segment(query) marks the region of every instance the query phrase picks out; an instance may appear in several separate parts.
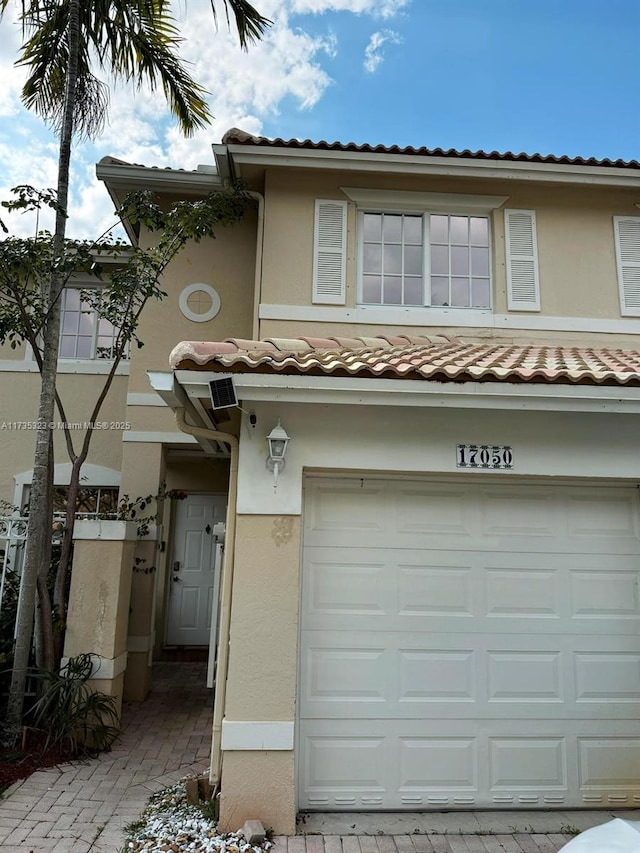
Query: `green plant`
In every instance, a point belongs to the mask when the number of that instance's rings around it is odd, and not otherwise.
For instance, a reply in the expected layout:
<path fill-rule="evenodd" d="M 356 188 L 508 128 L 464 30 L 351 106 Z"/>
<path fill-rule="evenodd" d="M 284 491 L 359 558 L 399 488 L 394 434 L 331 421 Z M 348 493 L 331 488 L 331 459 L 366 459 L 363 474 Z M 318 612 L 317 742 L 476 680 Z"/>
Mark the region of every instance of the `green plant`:
<path fill-rule="evenodd" d="M 186 492 L 179 490 L 167 490 L 164 482 L 156 495 L 139 496 L 132 500 L 128 494 L 123 495 L 118 504 L 116 516 L 117 520 L 137 521 L 137 536 L 142 537 L 149 535 L 149 525 L 155 523 L 157 518 L 157 503 L 163 500 L 184 500 L 187 496 Z M 147 515 L 142 515 L 145 510 L 149 511 Z"/>
<path fill-rule="evenodd" d="M 107 750 L 119 735 L 118 716 L 114 698 L 94 691 L 88 683 L 93 673 L 93 654 L 83 654 L 69 660 L 59 673 L 40 669 L 35 670 L 32 674 L 43 682 L 44 693 L 31 710 L 29 719 L 35 727 L 46 733 L 45 749 L 54 746 L 68 747 L 75 755 L 84 755 Z"/>

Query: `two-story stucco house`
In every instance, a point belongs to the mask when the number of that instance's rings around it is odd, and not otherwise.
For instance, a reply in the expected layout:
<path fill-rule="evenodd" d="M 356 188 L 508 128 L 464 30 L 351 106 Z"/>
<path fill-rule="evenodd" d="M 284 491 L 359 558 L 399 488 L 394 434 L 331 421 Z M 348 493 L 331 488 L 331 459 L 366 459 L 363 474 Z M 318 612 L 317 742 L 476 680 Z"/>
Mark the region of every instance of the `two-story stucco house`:
<path fill-rule="evenodd" d="M 127 426 L 99 437 L 86 483 L 138 495 L 156 491 L 160 482 L 189 492 L 188 500 L 166 508 L 156 572 L 134 595 L 127 650 L 113 650 L 110 672 L 131 695 L 148 682 L 150 652 L 164 645 L 207 645 L 214 622 L 220 632 L 211 776 L 221 783 L 221 821 L 226 828 L 256 816 L 280 833 L 294 831 L 296 811 L 637 807 L 640 803 L 640 513 L 640 164 L 555 157 L 270 140 L 231 130 L 214 150 L 215 167 L 191 172 L 145 168 L 106 158 L 97 172 L 115 198 L 142 186 L 168 197 L 197 197 L 234 178 L 245 182 L 257 204 L 245 221 L 184 252 L 166 277 L 167 300 L 147 308 L 141 334 L 147 345 L 132 355 L 104 418 Z M 14 453 L 0 462 L 8 494 L 28 483 L 28 443 L 22 435 Z M 99 362 L 62 358 L 80 396 Z M 18 352 L 1 366 L 29 380 L 29 359 Z M 226 519 L 223 571 L 217 559 Z"/>

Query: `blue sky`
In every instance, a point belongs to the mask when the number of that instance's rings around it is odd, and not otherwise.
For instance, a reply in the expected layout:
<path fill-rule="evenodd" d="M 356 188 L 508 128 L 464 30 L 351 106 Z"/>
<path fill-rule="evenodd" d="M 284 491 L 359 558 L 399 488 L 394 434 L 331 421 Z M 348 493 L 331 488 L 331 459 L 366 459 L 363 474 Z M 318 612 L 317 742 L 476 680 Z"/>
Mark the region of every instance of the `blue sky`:
<path fill-rule="evenodd" d="M 109 221 L 110 202 L 94 175 L 94 163 L 107 153 L 140 164 L 189 168 L 212 161 L 210 146 L 232 125 L 263 135 L 464 149 L 505 150 L 631 159 L 640 158 L 640 0 L 321 0 L 254 0 L 256 6 L 275 22 L 266 40 L 244 55 L 224 26 L 214 33 L 208 0 L 179 0 L 172 5 L 185 38 L 182 53 L 192 64 L 192 73 L 212 92 L 210 102 L 216 121 L 192 140 L 183 140 L 170 119 L 161 96 L 115 88 L 112 94 L 109 123 L 100 139 L 74 148 L 72 232 L 85 237 Z M 0 196 L 19 182 L 51 187 L 55 181 L 56 142 L 49 130 L 20 106 L 19 93 L 23 73 L 12 66 L 21 41 L 10 10 L 0 25 L 0 75 Z"/>
<path fill-rule="evenodd" d="M 373 75 L 364 70 L 360 61 L 370 29 L 362 19 L 344 13 L 336 14 L 332 21 L 305 16 L 310 32 L 333 26 L 351 50 L 341 50 L 328 67 L 335 80 L 316 107 L 304 116 L 288 110 L 278 120 L 265 122 L 266 135 L 304 136 L 407 145 L 492 149 L 632 159 L 640 157 L 640 0 L 447 0 L 414 0 L 388 26 L 402 38 L 402 44 L 385 44 L 383 61 Z"/>

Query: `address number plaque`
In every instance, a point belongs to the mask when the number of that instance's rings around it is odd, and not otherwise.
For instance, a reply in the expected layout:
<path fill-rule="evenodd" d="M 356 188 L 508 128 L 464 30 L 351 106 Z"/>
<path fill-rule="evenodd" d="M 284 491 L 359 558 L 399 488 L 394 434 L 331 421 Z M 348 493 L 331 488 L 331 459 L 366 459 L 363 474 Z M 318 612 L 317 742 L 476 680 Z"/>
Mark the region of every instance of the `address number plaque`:
<path fill-rule="evenodd" d="M 508 446 L 464 444 L 457 444 L 457 468 L 488 469 L 513 469 L 513 455 L 512 448 Z"/>

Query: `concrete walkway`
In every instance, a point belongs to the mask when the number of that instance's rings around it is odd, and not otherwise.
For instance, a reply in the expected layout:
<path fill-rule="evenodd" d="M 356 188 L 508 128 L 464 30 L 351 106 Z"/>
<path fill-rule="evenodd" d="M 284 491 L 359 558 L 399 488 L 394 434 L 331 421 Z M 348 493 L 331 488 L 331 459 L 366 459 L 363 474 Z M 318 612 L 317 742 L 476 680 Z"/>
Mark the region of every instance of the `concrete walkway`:
<path fill-rule="evenodd" d="M 212 691 L 204 689 L 206 663 L 156 663 L 152 693 L 145 703 L 126 706 L 123 711 L 124 735 L 112 751 L 88 762 L 76 762 L 40 771 L 9 789 L 0 802 L 0 850 L 4 853 L 116 853 L 124 845 L 124 827 L 138 818 L 152 792 L 175 783 L 183 776 L 200 774 L 208 768 L 212 715 Z M 276 837 L 275 853 L 556 853 L 571 837 L 571 827 L 581 831 L 617 816 L 631 816 L 635 813 L 598 811 L 560 812 L 467 812 L 359 815 L 305 815 L 296 837 Z"/>

